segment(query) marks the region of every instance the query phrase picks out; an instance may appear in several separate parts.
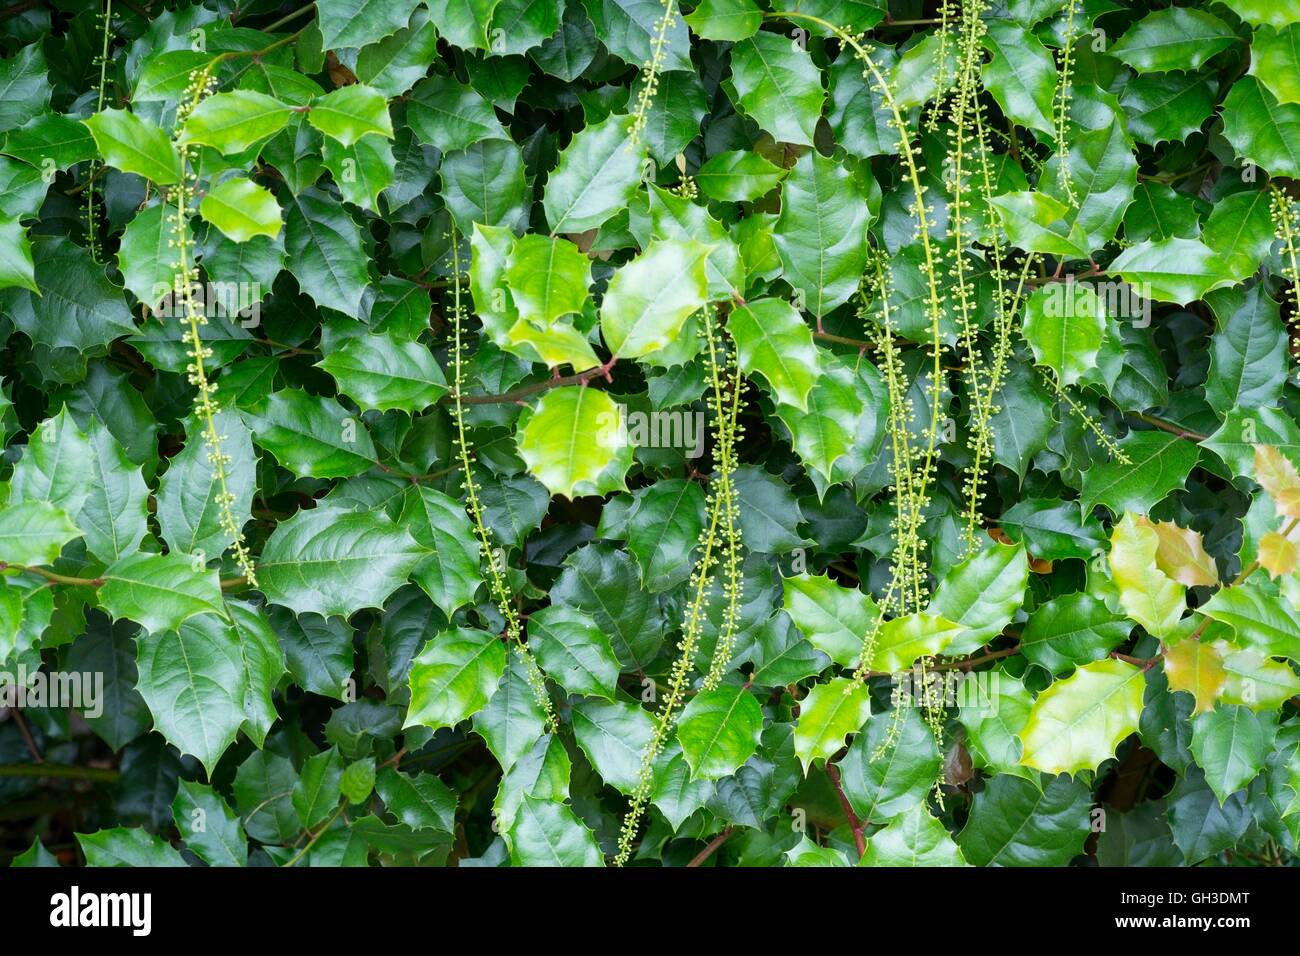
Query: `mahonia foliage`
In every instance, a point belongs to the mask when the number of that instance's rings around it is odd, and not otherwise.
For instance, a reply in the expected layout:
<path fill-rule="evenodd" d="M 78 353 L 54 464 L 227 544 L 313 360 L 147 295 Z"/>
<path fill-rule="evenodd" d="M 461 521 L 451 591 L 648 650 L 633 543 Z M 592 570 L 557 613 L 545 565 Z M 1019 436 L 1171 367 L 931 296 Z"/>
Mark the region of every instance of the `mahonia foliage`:
<path fill-rule="evenodd" d="M 2 850 L 15 865 L 1100 865 L 1290 864 L 1300 836 L 1300 384 L 1291 367 L 1300 314 L 1300 6 L 1267 0 L 477 0 L 123 2 L 13 5 L 0 21 L 0 666 L 16 707 L 0 725 L 0 794 L 34 814 L 10 813 Z"/>

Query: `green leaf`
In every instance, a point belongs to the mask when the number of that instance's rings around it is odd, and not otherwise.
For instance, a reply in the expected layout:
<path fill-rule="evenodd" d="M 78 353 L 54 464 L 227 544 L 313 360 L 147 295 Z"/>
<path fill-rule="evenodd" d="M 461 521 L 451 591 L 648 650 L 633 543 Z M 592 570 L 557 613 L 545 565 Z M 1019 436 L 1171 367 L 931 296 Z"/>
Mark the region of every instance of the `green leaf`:
<path fill-rule="evenodd" d="M 596 33 L 614 55 L 628 64 L 639 65 L 649 61 L 653 54 L 664 9 L 658 0 L 582 0 L 582 4 L 595 27 Z M 664 34 L 662 71 L 692 70 L 689 54 L 690 40 L 686 25 L 677 18 L 673 18 Z"/>
<path fill-rule="evenodd" d="M 992 197 L 989 202 L 995 207 L 1012 244 L 1025 250 L 1073 258 L 1088 258 L 1091 250 L 1081 223 L 1070 220 L 1070 206 L 1042 192 L 1020 191 Z"/>
<path fill-rule="evenodd" d="M 1246 707 L 1221 707 L 1197 716 L 1193 722 L 1191 748 L 1198 764 L 1205 772 L 1206 781 L 1217 797 L 1221 806 L 1231 795 L 1244 789 L 1261 771 L 1272 747 L 1277 728 L 1275 720 L 1261 717 Z"/>
<path fill-rule="evenodd" d="M 89 438 L 81 431 L 65 405 L 58 415 L 40 423 L 23 450 L 23 455 L 14 467 L 10 480 L 9 501 L 14 504 L 26 501 L 43 501 L 63 509 L 70 515 L 78 514 L 89 494 L 92 453 Z"/>
<path fill-rule="evenodd" d="M 405 529 L 397 525 L 380 512 L 341 513 L 318 507 L 279 523 L 267 541 L 257 567 L 258 583 L 270 602 L 282 604 L 298 613 L 312 612 L 346 617 L 364 607 L 381 607 L 388 596 L 401 585 L 424 556 L 423 550 Z"/>
<path fill-rule="evenodd" d="M 1129 636 L 1131 625 L 1118 617 L 1101 600 L 1086 593 L 1080 592 L 1055 598 L 1043 604 L 1032 614 L 1021 635 L 1019 647 L 1027 659 L 1058 677 L 1067 673 L 1076 666 L 1103 659 Z"/>
<path fill-rule="evenodd" d="M 389 97 L 397 96 L 405 92 L 426 73 L 428 66 L 436 57 L 437 30 L 426 9 L 417 6 L 407 25 L 395 33 L 365 45 L 358 53 L 355 73 L 359 81 Z"/>
<path fill-rule="evenodd" d="M 953 567 L 937 587 L 928 612 L 962 626 L 965 630 L 958 641 L 951 642 L 947 648 L 949 653 L 958 654 L 974 651 L 1000 634 L 1023 604 L 1028 581 L 1029 565 L 1024 547 L 996 543 Z"/>
<path fill-rule="evenodd" d="M 258 235 L 263 235 L 273 239 L 279 235 L 281 227 L 281 210 L 271 192 L 245 178 L 239 177 L 225 180 L 207 192 L 199 206 L 200 215 L 236 243 L 243 243 Z"/>
<path fill-rule="evenodd" d="M 703 690 L 690 700 L 678 720 L 676 735 L 691 771 L 691 779 L 717 779 L 729 776 L 756 752 L 763 723 L 762 712 L 757 699 L 743 687 L 725 686 L 709 690 Z"/>
<path fill-rule="evenodd" d="M 1219 18 L 1203 10 L 1180 7 L 1172 7 L 1149 13 L 1126 31 L 1122 37 L 1107 52 L 1140 72 L 1158 72 L 1199 69 L 1207 60 L 1239 42 L 1235 32 Z"/>
<path fill-rule="evenodd" d="M 518 451 L 530 473 L 540 481 L 552 495 L 558 494 L 571 498 L 596 484 L 606 470 L 618 461 L 620 410 L 607 393 L 594 388 L 576 386 L 552 389 L 541 398 L 532 414 L 518 432 Z M 621 485 L 623 477 L 619 473 L 616 483 Z"/>
<path fill-rule="evenodd" d="M 717 153 L 701 166 L 694 177 L 702 192 L 709 198 L 721 201 L 734 201 L 739 202 L 757 199 L 769 192 L 779 184 L 785 173 L 782 169 L 756 153 L 738 150 Z"/>
<path fill-rule="evenodd" d="M 218 499 L 222 489 L 198 420 L 189 418 L 186 423 L 187 442 L 179 454 L 172 458 L 157 490 L 157 517 L 162 536 L 173 552 L 209 557 L 218 555 L 234 541 L 234 534 L 223 525 Z M 231 495 L 230 512 L 242 526 L 251 515 L 251 506 L 256 487 L 256 460 L 249 430 L 236 413 L 222 410 L 213 417 L 222 440 L 223 451 L 231 460 L 224 469 L 225 492 Z"/>
<path fill-rule="evenodd" d="M 529 195 L 524 176 L 524 163 L 521 151 L 514 143 L 500 140 L 485 140 L 444 158 L 440 171 L 443 186 L 442 195 L 448 209 L 463 231 L 468 232 L 475 225 L 495 227 L 506 226 L 522 232 L 527 220 Z M 588 181 L 576 174 L 567 187 L 571 192 L 570 199 L 578 204 Z M 635 185 L 628 190 L 628 200 Z"/>
<path fill-rule="evenodd" d="M 1223 104 L 1223 133 L 1240 157 L 1259 166 L 1273 176 L 1300 177 L 1300 105 L 1290 102 L 1281 103 L 1253 76 L 1245 76 L 1236 81 Z"/>
<path fill-rule="evenodd" d="M 1089 558 L 1106 543 L 1106 538 L 1099 522 L 1082 514 L 1079 502 L 1050 499 L 1025 498 L 1005 512 L 998 523 L 1012 539 L 1020 538 L 1031 555 L 1048 560 L 1071 558 Z"/>
<path fill-rule="evenodd" d="M 53 564 L 66 543 L 79 537 L 83 534 L 63 509 L 43 500 L 29 500 L 10 504 L 0 508 L 0 559 L 7 564 L 42 565 Z"/>
<path fill-rule="evenodd" d="M 692 13 L 686 15 L 685 20 L 694 34 L 704 39 L 726 41 L 738 41 L 747 39 L 758 33 L 762 23 L 762 12 L 752 0 L 701 0 Z"/>
<path fill-rule="evenodd" d="M 221 796 L 208 785 L 181 780 L 172 805 L 173 818 L 186 846 L 210 866 L 246 866 L 248 854 L 247 840 L 240 819 Z"/>
<path fill-rule="evenodd" d="M 852 666 L 859 660 L 864 640 L 880 615 L 879 609 L 870 596 L 855 588 L 842 587 L 825 575 L 813 576 L 807 573 L 783 579 L 784 609 L 798 628 L 814 646 L 842 666 Z"/>
<path fill-rule="evenodd" d="M 680 479 L 669 479 L 659 481 L 634 495 L 634 505 L 628 516 L 627 548 L 637 560 L 642 576 L 643 587 L 652 592 L 664 591 L 686 580 L 690 573 L 692 554 L 698 545 L 706 520 L 705 494 L 696 482 Z"/>
<path fill-rule="evenodd" d="M 967 745 L 974 765 L 999 774 L 1008 774 L 1037 780 L 1037 773 L 1019 764 L 1024 750 L 1018 735 L 1027 721 L 1032 704 L 1031 695 L 1022 682 L 1005 671 L 988 671 L 988 677 L 963 682 L 956 688 L 960 706 L 958 719 L 967 731 Z"/>
<path fill-rule="evenodd" d="M 601 225 L 631 202 L 642 176 L 642 156 L 627 144 L 633 117 L 622 115 L 611 115 L 601 122 L 587 126 L 576 134 L 560 155 L 559 162 L 548 178 L 543 199 L 545 214 L 553 235 L 563 233 L 579 233 Z"/>
<path fill-rule="evenodd" d="M 1168 798 L 1168 818 L 1175 843 L 1182 852 L 1186 865 L 1194 865 L 1235 845 L 1253 820 L 1243 793 L 1235 794 L 1221 803 L 1207 783 L 1201 768 L 1192 766 L 1177 783 Z"/>
<path fill-rule="evenodd" d="M 926 613 L 914 613 L 890 620 L 881 625 L 877 633 L 870 668 L 877 671 L 896 672 L 910 668 L 918 658 L 939 653 L 965 634 L 965 627 L 939 616 Z"/>
<path fill-rule="evenodd" d="M 126 618 L 138 623 L 149 632 L 174 631 L 190 618 L 197 615 L 214 614 L 222 618 L 226 617 L 217 573 L 195 565 L 189 557 L 177 554 L 164 555 L 137 553 L 117 560 L 104 571 L 105 584 L 98 591 L 102 607 L 114 618 Z"/>
<path fill-rule="evenodd" d="M 982 42 L 992 55 L 983 70 L 984 84 L 1013 123 L 1050 134 L 1054 133 L 1053 104 L 1057 83 L 1057 72 L 1052 56 L 1035 35 L 1022 26 L 995 19 L 990 21 Z"/>
<path fill-rule="evenodd" d="M 363 425 L 335 400 L 311 395 L 296 389 L 286 389 L 272 394 L 244 414 L 244 420 L 255 436 L 257 444 L 272 453 L 280 464 L 298 476 L 346 477 L 363 473 L 375 463 L 376 455 L 373 444 Z"/>
<path fill-rule="evenodd" d="M 491 40 L 488 35 L 488 30 L 493 20 L 493 13 L 501 0 L 434 0 L 428 4 L 433 20 L 448 41 L 464 49 L 490 49 Z"/>
<path fill-rule="evenodd" d="M 1260 28 L 1254 32 L 1251 47 L 1251 64 L 1248 72 L 1255 77 L 1282 103 L 1300 103 L 1300 17 L 1294 22 L 1281 29 Z"/>
<path fill-rule="evenodd" d="M 1237 643 L 1267 656 L 1281 656 L 1300 661 L 1300 621 L 1297 621 L 1295 611 L 1284 598 L 1269 592 L 1253 581 L 1238 586 L 1220 589 L 1200 610 L 1206 615 L 1233 628 Z"/>
<path fill-rule="evenodd" d="M 591 261 L 576 245 L 561 238 L 527 235 L 515 240 L 507 262 L 505 276 L 514 305 L 521 317 L 548 326 L 563 316 L 582 312 L 588 297 L 588 288 L 591 282 Z"/>
<path fill-rule="evenodd" d="M 1073 385 L 1093 368 L 1102 345 L 1107 319 L 1106 306 L 1089 286 L 1067 282 L 1049 284 L 1029 297 L 1025 304 L 1022 331 L 1038 363 L 1052 369 L 1062 385 Z"/>
<path fill-rule="evenodd" d="M 44 167 L 47 159 L 52 160 L 57 168 L 64 169 L 95 157 L 96 149 L 94 139 L 84 124 L 71 117 L 55 113 L 50 113 L 35 117 L 24 125 L 5 134 L 0 152 L 36 167 Z"/>
<path fill-rule="evenodd" d="M 121 288 L 109 279 L 103 267 L 92 260 L 88 251 L 64 238 L 41 238 L 32 243 L 36 282 L 41 294 L 30 299 L 30 309 L 17 311 L 13 318 L 15 325 L 37 343 L 56 348 L 68 348 L 85 351 L 104 345 L 121 336 L 134 334 L 136 328 Z"/>
<path fill-rule="evenodd" d="M 87 834 L 75 834 L 89 867 L 183 867 L 187 865 L 179 852 L 159 838 L 138 827 L 127 828 L 118 827 Z"/>
<path fill-rule="evenodd" d="M 1141 669 L 1121 661 L 1109 659 L 1080 665 L 1071 677 L 1058 681 L 1039 695 L 1019 736 L 1025 746 L 1021 764 L 1052 774 L 1075 774 L 1081 770 L 1094 770 L 1113 754 L 1120 741 L 1137 730 L 1143 702 L 1143 673 Z"/>
<path fill-rule="evenodd" d="M 840 764 L 845 794 L 860 819 L 885 823 L 910 810 L 924 806 L 940 769 L 940 754 L 933 735 L 917 708 L 904 700 L 901 712 L 884 714 L 868 723 L 866 731 L 857 736 Z"/>
<path fill-rule="evenodd" d="M 83 121 L 93 137 L 97 148 L 106 163 L 124 171 L 139 174 L 161 186 L 179 183 L 183 176 L 181 159 L 166 131 L 150 121 L 123 110 L 109 108 Z"/>
<path fill-rule="evenodd" d="M 1126 84 L 1120 99 L 1133 138 L 1140 142 L 1154 145 L 1168 141 L 1181 142 L 1192 136 L 1212 113 L 1216 104 L 1214 92 L 1205 75 L 1189 73 L 1152 73 L 1136 76 Z"/>
<path fill-rule="evenodd" d="M 823 759 L 828 760 L 844 747 L 846 736 L 857 733 L 867 722 L 871 715 L 870 691 L 866 685 L 841 676 L 826 683 L 816 684 L 799 704 L 800 712 L 794 729 L 794 744 L 796 753 L 806 774 L 816 760 Z"/>
<path fill-rule="evenodd" d="M 323 326 L 321 344 L 324 357 L 316 364 L 334 378 L 341 393 L 353 399 L 362 410 L 376 409 L 382 411 L 394 409 L 416 413 L 437 402 L 446 392 L 446 382 L 442 370 L 428 348 L 416 342 L 402 341 L 390 334 L 375 334 L 348 320 L 335 320 Z"/>
<path fill-rule="evenodd" d="M 800 158 L 784 184 L 781 211 L 772 235 L 785 269 L 785 277 L 800 298 L 801 307 L 820 318 L 849 300 L 857 291 L 867 261 L 866 230 L 873 216 L 869 206 L 872 199 L 857 177 L 833 161 L 811 150 Z"/>
<path fill-rule="evenodd" d="M 624 701 L 613 702 L 586 700 L 572 707 L 572 718 L 574 734 L 580 748 L 605 783 L 624 793 L 632 793 L 639 784 L 642 755 L 654 731 L 650 715 L 637 705 Z"/>
<path fill-rule="evenodd" d="M 218 93 L 203 100 L 186 118 L 183 129 L 185 142 L 210 146 L 223 155 L 240 154 L 257 143 L 265 141 L 285 127 L 292 113 L 292 107 L 271 96 L 252 90 L 242 89 L 229 92 Z"/>
<path fill-rule="evenodd" d="M 437 829 L 449 833 L 454 830 L 457 795 L 433 773 L 406 774 L 391 768 L 382 768 L 376 778 L 376 789 L 387 810 L 412 829 Z"/>
<path fill-rule="evenodd" d="M 413 660 L 409 677 L 411 703 L 403 726 L 452 727 L 483 709 L 492 697 L 506 668 L 506 650 L 498 637 L 485 631 L 460 627 L 436 633 Z"/>
<path fill-rule="evenodd" d="M 762 32 L 739 42 L 732 48 L 731 65 L 738 106 L 779 141 L 797 145 L 812 146 L 816 123 L 821 114 L 825 97 L 819 71 L 806 51 L 782 35 Z"/>
<path fill-rule="evenodd" d="M 609 640 L 589 615 L 579 609 L 562 605 L 552 605 L 531 614 L 528 624 L 530 643 L 543 670 L 569 693 L 615 701 L 620 666 Z"/>
<path fill-rule="evenodd" d="M 311 125 L 344 146 L 351 146 L 364 136 L 372 134 L 392 139 L 393 131 L 386 98 L 378 91 L 361 84 L 351 84 L 337 89 L 312 101 L 307 117 Z"/>
<path fill-rule="evenodd" d="M 1118 515 L 1128 510 L 1143 515 L 1173 491 L 1182 487 L 1198 460 L 1198 449 L 1194 444 L 1177 436 L 1153 431 L 1131 433 L 1119 443 L 1119 449 L 1130 459 L 1128 463 L 1117 461 L 1098 464 L 1083 474 L 1082 495 L 1084 514 L 1090 514 L 1095 505 L 1102 504 Z"/>
<path fill-rule="evenodd" d="M 40 292 L 36 282 L 31 247 L 26 230 L 15 220 L 0 218 L 0 288 L 17 287 L 29 289 L 34 292 Z"/>
<path fill-rule="evenodd" d="M 321 46 L 328 50 L 362 47 L 391 35 L 406 25 L 418 3 L 414 0 L 320 0 L 317 6 Z"/>
<path fill-rule="evenodd" d="M 118 262 L 126 289 L 151 309 L 155 309 L 170 295 L 175 302 L 176 278 L 180 268 L 180 255 L 176 244 L 175 209 L 160 201 L 137 214 L 126 227 L 118 252 Z M 188 221 L 185 232 L 193 234 Z"/>
<path fill-rule="evenodd" d="M 747 375 L 760 374 L 781 402 L 806 412 L 809 393 L 817 381 L 820 371 L 819 353 L 809 329 L 796 309 L 783 299 L 766 298 L 737 307 L 729 316 L 728 329 L 736 343 L 738 366 Z"/>
<path fill-rule="evenodd" d="M 183 754 L 193 754 L 203 765 L 209 778 L 226 748 L 233 742 L 244 719 L 243 703 L 247 684 L 239 645 L 231 639 L 230 624 L 209 613 L 184 623 L 177 629 L 137 635 L 138 690 L 154 718 L 154 727 Z"/>
<path fill-rule="evenodd" d="M 956 838 L 965 860 L 974 865 L 1054 867 L 1065 866 L 1082 851 L 1091 831 L 1089 811 L 1092 805 L 1091 793 L 1082 782 L 1061 775 L 1042 784 L 1001 773 L 991 779 L 986 789 L 976 796 L 966 824 Z"/>
<path fill-rule="evenodd" d="M 1218 414 L 1225 415 L 1234 408 L 1252 408 L 1277 405 L 1288 373 L 1286 330 L 1281 322 L 1279 307 L 1260 286 L 1255 286 L 1246 295 L 1241 307 L 1234 311 L 1211 339 L 1211 365 L 1205 392 L 1207 401 Z"/>
<path fill-rule="evenodd" d="M 408 490 L 405 495 L 399 523 L 427 553 L 411 572 L 412 578 L 443 612 L 449 616 L 462 606 L 472 601 L 483 579 L 480 569 L 480 548 L 474 538 L 474 530 L 461 504 L 448 496 L 422 483 Z"/>
<path fill-rule="evenodd" d="M 149 490 L 138 467 L 130 462 L 121 446 L 98 418 L 91 420 L 88 436 L 90 455 L 90 478 L 89 493 L 76 518 L 77 526 L 84 532 L 87 549 L 106 564 L 137 551 L 148 530 L 147 523 Z"/>
<path fill-rule="evenodd" d="M 871 835 L 860 865 L 875 867 L 913 867 L 966 866 L 965 861 L 960 850 L 942 824 L 931 815 L 924 805 L 918 805 L 894 817 L 888 825 Z"/>
<path fill-rule="evenodd" d="M 360 318 L 362 299 L 371 280 L 360 228 L 341 206 L 316 189 L 311 189 L 293 197 L 286 219 L 285 242 L 289 267 L 293 270 L 301 288 L 318 305 Z"/>
<path fill-rule="evenodd" d="M 336 747 L 313 755 L 304 761 L 299 777 L 295 784 L 291 799 L 299 821 L 305 829 L 313 829 L 323 822 L 338 806 L 341 795 L 340 784 L 344 769 L 344 761 Z"/>
<path fill-rule="evenodd" d="M 509 833 L 512 864 L 519 866 L 577 867 L 599 867 L 604 865 L 603 856 L 593 834 L 566 805 L 553 801 L 525 796 Z"/>

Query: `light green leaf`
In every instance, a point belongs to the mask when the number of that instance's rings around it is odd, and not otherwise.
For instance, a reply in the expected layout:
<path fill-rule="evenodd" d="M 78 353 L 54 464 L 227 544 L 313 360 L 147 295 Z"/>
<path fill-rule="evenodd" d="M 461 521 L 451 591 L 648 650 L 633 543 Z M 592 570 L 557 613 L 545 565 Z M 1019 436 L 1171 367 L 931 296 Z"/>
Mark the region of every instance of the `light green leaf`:
<path fill-rule="evenodd" d="M 763 723 L 762 712 L 757 699 L 744 687 L 724 686 L 709 690 L 703 690 L 689 701 L 677 723 L 677 737 L 690 768 L 692 779 L 717 779 L 731 775 L 756 752 Z"/>
<path fill-rule="evenodd" d="M 1019 736 L 1025 748 L 1021 764 L 1052 774 L 1075 774 L 1081 770 L 1094 770 L 1110 757 L 1124 738 L 1137 731 L 1143 703 L 1144 678 L 1142 669 L 1122 661 L 1108 659 L 1079 666 L 1071 677 L 1056 682 L 1039 695 Z"/>
<path fill-rule="evenodd" d="M 737 307 L 728 318 L 728 329 L 736 343 L 739 368 L 747 375 L 761 374 L 781 402 L 806 412 L 808 396 L 820 373 L 819 354 L 810 330 L 796 309 L 783 299 L 766 298 Z"/>
<path fill-rule="evenodd" d="M 824 575 L 812 576 L 807 573 L 783 579 L 784 609 L 798 628 L 814 646 L 842 666 L 851 666 L 859 660 L 864 639 L 880 615 L 879 609 L 870 596 L 855 588 L 842 587 Z"/>
<path fill-rule="evenodd" d="M 65 544 L 83 534 L 63 509 L 43 500 L 27 500 L 0 507 L 0 560 L 7 564 L 42 565 L 54 564 Z"/>
<path fill-rule="evenodd" d="M 841 676 L 826 683 L 817 683 L 799 704 L 800 711 L 794 730 L 795 750 L 806 774 L 817 759 L 829 759 L 844 746 L 846 736 L 857 733 L 871 716 L 870 691 L 866 685 Z"/>
<path fill-rule="evenodd" d="M 576 489 L 597 482 L 608 467 L 616 462 L 621 439 L 619 427 L 620 411 L 607 393 L 593 388 L 577 386 L 552 389 L 543 396 L 517 436 L 519 454 L 532 474 L 552 493 L 573 497 Z"/>
<path fill-rule="evenodd" d="M 411 691 L 411 703 L 403 726 L 452 727 L 483 709 L 492 697 L 506 668 L 506 648 L 497 636 L 481 630 L 458 627 L 437 633 L 413 660 L 408 681 Z"/>
<path fill-rule="evenodd" d="M 1022 331 L 1038 363 L 1052 369 L 1062 385 L 1073 385 L 1094 367 L 1101 347 L 1108 318 L 1105 305 L 1088 285 L 1066 282 L 1049 284 L 1035 292 L 1025 303 Z"/>
<path fill-rule="evenodd" d="M 106 163 L 124 171 L 139 174 L 161 186 L 179 183 L 182 177 L 181 159 L 166 131 L 150 121 L 123 110 L 109 108 L 82 121 L 92 133 L 97 148 Z"/>
<path fill-rule="evenodd" d="M 242 177 L 225 180 L 210 190 L 204 197 L 199 206 L 201 216 L 219 229 L 234 242 L 243 243 L 257 235 L 263 235 L 273 239 L 279 235 L 281 227 L 281 209 L 270 191 Z"/>
<path fill-rule="evenodd" d="M 215 94 L 206 98 L 187 117 L 184 126 L 185 142 L 210 146 L 225 156 L 238 154 L 279 132 L 289 121 L 293 108 L 273 97 L 253 90 L 243 89 Z"/>
<path fill-rule="evenodd" d="M 1028 561 L 1024 547 L 995 543 L 955 566 L 947 574 L 936 590 L 927 612 L 962 626 L 965 630 L 958 639 L 950 642 L 946 650 L 953 654 L 970 653 L 1000 634 L 1023 604 L 1028 581 Z"/>

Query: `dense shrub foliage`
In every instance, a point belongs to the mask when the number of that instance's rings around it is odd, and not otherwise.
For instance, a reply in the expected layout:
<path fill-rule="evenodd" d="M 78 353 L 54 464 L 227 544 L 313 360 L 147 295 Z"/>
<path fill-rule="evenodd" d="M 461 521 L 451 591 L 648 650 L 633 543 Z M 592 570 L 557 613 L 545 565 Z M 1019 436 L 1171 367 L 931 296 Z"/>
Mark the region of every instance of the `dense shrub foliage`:
<path fill-rule="evenodd" d="M 1300 5 L 1287 0 L 747 0 L 372 0 L 27 2 L 0 10 L 0 423 L 0 658 L 11 704 L 0 730 L 5 852 L 18 865 L 1051 865 L 1287 864 L 1300 838 L 1300 429 L 1291 359 L 1300 235 Z"/>

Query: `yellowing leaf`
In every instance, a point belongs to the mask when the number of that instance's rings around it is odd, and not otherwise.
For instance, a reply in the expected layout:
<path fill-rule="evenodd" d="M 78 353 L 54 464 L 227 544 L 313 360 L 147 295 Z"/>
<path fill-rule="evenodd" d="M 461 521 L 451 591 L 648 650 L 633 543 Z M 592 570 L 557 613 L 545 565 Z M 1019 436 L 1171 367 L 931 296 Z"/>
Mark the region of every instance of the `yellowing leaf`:
<path fill-rule="evenodd" d="M 1025 749 L 1020 763 L 1054 775 L 1096 768 L 1113 754 L 1120 741 L 1137 731 L 1142 708 L 1145 683 L 1141 669 L 1125 662 L 1109 659 L 1083 665 L 1069 678 L 1057 682 L 1039 695 L 1019 736 Z"/>
<path fill-rule="evenodd" d="M 1120 603 L 1127 615 L 1155 636 L 1163 639 L 1173 635 L 1185 607 L 1183 586 L 1169 579 L 1157 565 L 1156 555 L 1160 547 L 1160 537 L 1145 519 L 1127 512 L 1113 530 L 1110 555 L 1111 575 L 1119 590 Z"/>
<path fill-rule="evenodd" d="M 1269 532 L 1261 537 L 1258 548 L 1258 562 L 1274 578 L 1291 573 L 1296 570 L 1300 554 L 1297 550 L 1296 544 L 1278 532 Z"/>
<path fill-rule="evenodd" d="M 1225 641 L 1212 642 L 1193 640 L 1183 640 L 1168 648 L 1164 657 L 1164 667 L 1170 690 L 1175 691 L 1182 690 L 1190 692 L 1196 700 L 1195 713 L 1204 713 L 1212 710 L 1216 699 L 1224 687 L 1228 676 L 1223 667 L 1224 656 L 1232 649 Z"/>
<path fill-rule="evenodd" d="M 1256 445 L 1254 459 L 1255 478 L 1273 500 L 1280 515 L 1292 518 L 1300 518 L 1300 475 L 1295 466 L 1274 446 Z"/>
<path fill-rule="evenodd" d="M 1183 528 L 1172 522 L 1153 522 L 1143 516 L 1138 523 L 1154 531 L 1158 540 L 1155 561 L 1157 568 L 1171 579 L 1187 586 L 1216 586 L 1220 583 L 1217 567 L 1204 548 L 1202 535 L 1194 530 Z"/>

